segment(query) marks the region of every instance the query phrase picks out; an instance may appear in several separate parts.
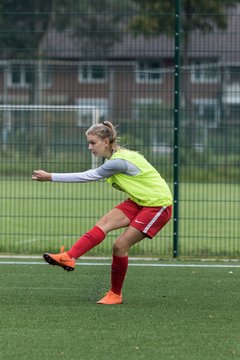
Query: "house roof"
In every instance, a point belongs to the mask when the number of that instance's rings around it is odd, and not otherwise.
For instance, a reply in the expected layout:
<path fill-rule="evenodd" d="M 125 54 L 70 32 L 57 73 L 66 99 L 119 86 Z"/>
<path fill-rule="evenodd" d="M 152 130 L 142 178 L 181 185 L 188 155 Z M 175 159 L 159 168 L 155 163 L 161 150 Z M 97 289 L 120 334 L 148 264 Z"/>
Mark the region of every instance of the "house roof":
<path fill-rule="evenodd" d="M 42 43 L 41 48 L 44 53 L 48 58 L 80 60 L 81 59 L 100 59 L 125 60 L 170 58 L 174 58 L 174 36 L 163 35 L 151 37 L 135 36 L 131 33 L 126 33 L 120 42 L 115 42 L 115 44 L 103 53 L 96 53 L 95 46 L 91 47 L 90 41 L 84 49 L 80 39 L 72 38 L 69 31 L 61 32 L 54 30 L 48 32 L 44 38 Z M 234 10 L 229 11 L 228 28 L 225 30 L 216 29 L 208 33 L 203 34 L 198 31 L 191 34 L 189 38 L 189 56 L 191 59 L 198 58 L 216 58 L 221 63 L 240 63 L 240 4 Z"/>
<path fill-rule="evenodd" d="M 143 36 L 138 36 L 136 37 L 130 34 L 125 34 L 120 42 L 117 42 L 103 54 L 99 53 L 97 57 L 105 59 L 122 59 L 149 58 L 172 57 L 174 53 L 174 40 L 172 37 L 168 37 L 164 35 L 156 37 L 147 38 Z M 62 32 L 57 32 L 54 30 L 47 33 L 42 44 L 42 51 L 49 57 L 67 59 L 96 58 L 96 54 L 95 49 L 91 48 L 91 46 L 82 49 L 80 40 L 71 37 L 68 33 Z"/>

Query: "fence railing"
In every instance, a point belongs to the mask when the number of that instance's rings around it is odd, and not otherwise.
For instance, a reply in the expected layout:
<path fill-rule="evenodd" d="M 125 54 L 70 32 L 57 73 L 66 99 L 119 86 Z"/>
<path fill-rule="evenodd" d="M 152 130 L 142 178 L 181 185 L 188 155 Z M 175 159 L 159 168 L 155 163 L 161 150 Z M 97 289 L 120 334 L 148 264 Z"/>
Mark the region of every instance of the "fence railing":
<path fill-rule="evenodd" d="M 136 15 L 142 16 L 141 10 L 129 1 L 127 8 L 121 9 L 121 22 L 107 34 L 107 38 L 96 47 L 96 33 L 87 32 L 79 25 L 83 14 L 88 14 L 88 7 L 79 10 L 79 19 L 75 18 L 75 34 L 55 24 L 55 28 L 38 30 L 42 36 L 34 54 L 29 42 L 26 48 L 22 48 L 18 25 L 26 20 L 24 14 L 30 12 L 8 13 L 9 21 L 15 16 L 16 28 L 8 34 L 6 26 L 2 41 L 5 49 L 0 60 L 0 133 L 1 171 L 0 186 L 1 206 L 0 252 L 28 254 L 55 251 L 63 244 L 68 248 L 83 233 L 93 226 L 97 219 L 123 199 L 122 193 L 112 190 L 104 182 L 81 184 L 36 183 L 31 181 L 32 170 L 38 168 L 54 172 L 82 171 L 100 164 L 88 153 L 85 135 L 86 129 L 93 123 L 108 119 L 118 126 L 122 145 L 140 151 L 149 159 L 171 186 L 174 197 L 174 215 L 168 226 L 151 241 L 147 240 L 131 249 L 130 256 L 238 257 L 240 253 L 239 226 L 240 202 L 239 198 L 240 160 L 239 138 L 240 134 L 240 58 L 239 48 L 240 4 L 221 10 L 214 18 L 223 17 L 227 27 L 219 27 L 217 21 L 211 30 L 210 13 L 198 13 L 193 10 L 189 17 L 200 19 L 210 27 L 187 32 L 185 2 L 176 1 L 174 11 L 153 15 L 162 19 L 163 28 L 139 30 L 130 26 Z M 111 255 L 111 242 L 117 235 L 118 231 L 110 233 L 102 245 L 91 251 L 91 255 Z M 101 24 L 111 20 L 108 14 L 102 12 Z M 35 39 L 36 32 L 29 30 L 28 37 Z M 173 33 L 163 21 L 167 16 Z M 49 12 L 44 12 L 38 16 L 49 18 Z M 102 27 L 102 36 L 107 32 L 106 27 Z M 97 27 L 100 18 L 95 15 Z M 93 8 L 90 17 L 94 19 Z M 151 13 L 145 12 L 146 19 Z M 69 9 L 69 17 L 74 13 Z"/>

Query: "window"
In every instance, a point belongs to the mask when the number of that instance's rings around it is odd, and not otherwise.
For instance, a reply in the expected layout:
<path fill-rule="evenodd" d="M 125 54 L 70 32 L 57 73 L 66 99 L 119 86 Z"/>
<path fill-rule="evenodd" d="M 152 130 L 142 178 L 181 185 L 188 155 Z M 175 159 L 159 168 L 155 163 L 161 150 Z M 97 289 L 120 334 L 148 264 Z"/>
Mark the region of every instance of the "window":
<path fill-rule="evenodd" d="M 12 64 L 9 71 L 8 78 L 8 84 L 9 86 L 20 87 L 26 87 L 32 84 L 33 82 L 33 68 L 30 66 L 18 64 Z"/>
<path fill-rule="evenodd" d="M 14 63 L 16 64 L 11 64 L 8 73 L 8 86 L 11 87 L 27 87 L 31 86 L 34 82 L 34 77 L 35 67 L 32 65 L 20 64 Z M 51 85 L 51 76 L 48 68 L 44 66 L 43 71 L 43 85 L 46 87 Z"/>
<path fill-rule="evenodd" d="M 147 63 L 145 62 L 141 62 L 137 64 L 136 73 L 136 81 L 140 83 L 144 83 L 148 82 L 153 83 L 158 83 L 162 81 L 162 74 L 161 67 L 159 62 L 151 62 Z"/>
<path fill-rule="evenodd" d="M 217 68 L 212 68 L 206 65 L 195 65 L 191 73 L 191 79 L 192 83 L 216 83 L 220 82 L 220 77 L 219 72 Z"/>
<path fill-rule="evenodd" d="M 105 82 L 106 80 L 106 68 L 104 65 L 100 64 L 84 64 L 80 66 L 79 71 L 79 81 L 82 82 Z"/>

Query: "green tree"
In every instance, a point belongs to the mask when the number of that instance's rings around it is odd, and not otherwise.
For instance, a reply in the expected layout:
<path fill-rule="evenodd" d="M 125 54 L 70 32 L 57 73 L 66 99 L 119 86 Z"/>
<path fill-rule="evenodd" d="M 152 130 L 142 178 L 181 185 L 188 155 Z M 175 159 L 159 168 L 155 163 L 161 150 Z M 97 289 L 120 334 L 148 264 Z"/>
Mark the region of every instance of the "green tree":
<path fill-rule="evenodd" d="M 39 46 L 46 32 L 55 28 L 59 31 L 65 31 L 72 36 L 76 37 L 82 43 L 86 43 L 94 49 L 102 47 L 104 49 L 112 45 L 115 41 L 120 39 L 122 34 L 120 25 L 131 7 L 131 0 L 122 0 L 120 3 L 115 0 L 85 0 L 81 1 L 71 0 L 34 0 L 30 1 L 26 0 L 1 0 L 0 5 L 0 24 L 1 28 L 0 37 L 0 44 L 3 50 L 2 57 L 16 56 L 21 57 L 32 55 L 38 56 Z"/>
<path fill-rule="evenodd" d="M 0 44 L 3 51 L 1 56 L 6 58 L 13 57 L 22 57 L 37 55 L 36 51 L 38 48 L 44 34 L 49 28 L 52 21 L 52 10 L 54 1 L 49 0 L 33 1 L 1 0 L 0 5 L 0 25 L 2 30 L 0 33 Z"/>
<path fill-rule="evenodd" d="M 78 47 L 83 50 L 85 55 L 97 55 L 102 56 L 108 48 L 112 46 L 115 42 L 120 41 L 124 33 L 124 26 L 127 17 L 132 7 L 132 0 L 123 0 L 119 1 L 115 0 L 93 0 L 83 1 L 69 0 L 65 3 L 69 10 L 68 16 L 65 15 L 66 8 L 63 7 L 62 11 L 59 13 L 55 23 L 56 28 L 61 31 L 67 29 L 69 34 L 73 37 L 78 40 Z"/>
<path fill-rule="evenodd" d="M 240 3 L 240 0 L 180 0 L 181 14 L 181 25 L 183 44 L 183 56 L 182 61 L 185 66 L 188 62 L 188 53 L 189 37 L 192 32 L 198 30 L 204 33 L 210 32 L 216 27 L 220 29 L 227 29 L 227 14 L 226 9 Z M 130 28 L 137 33 L 142 33 L 147 36 L 150 35 L 159 35 L 159 33 L 165 33 L 171 35 L 174 33 L 175 9 L 176 0 L 134 0 L 134 2 L 138 7 L 138 11 L 131 21 Z"/>
<path fill-rule="evenodd" d="M 41 53 L 40 44 L 45 34 L 53 25 L 53 12 L 54 6 L 59 6 L 61 0 L 43 0 L 39 1 L 35 0 L 31 1 L 1 0 L 0 5 L 0 25 L 2 30 L 0 33 L 0 45 L 2 49 L 1 56 L 4 60 L 13 59 L 32 59 L 36 60 L 35 63 L 29 66 L 28 75 L 31 80 L 33 91 L 30 92 L 31 95 L 30 102 L 37 103 L 42 103 L 42 99 L 43 67 L 43 54 Z M 5 74 L 7 71 L 8 64 L 6 61 Z M 6 81 L 4 87 L 6 92 Z"/>

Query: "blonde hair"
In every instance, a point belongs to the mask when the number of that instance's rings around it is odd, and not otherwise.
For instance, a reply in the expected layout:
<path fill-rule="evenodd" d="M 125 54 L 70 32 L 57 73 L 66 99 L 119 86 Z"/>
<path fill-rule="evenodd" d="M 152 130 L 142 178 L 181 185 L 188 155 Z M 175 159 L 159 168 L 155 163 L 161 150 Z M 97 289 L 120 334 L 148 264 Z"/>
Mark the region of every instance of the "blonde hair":
<path fill-rule="evenodd" d="M 102 121 L 104 122 L 93 125 L 86 131 L 86 135 L 95 135 L 102 139 L 102 140 L 107 139 L 109 139 L 110 146 L 113 151 L 115 149 L 120 146 L 119 145 L 118 143 L 120 139 L 117 135 L 117 131 L 116 128 L 111 122 L 107 121 Z"/>

